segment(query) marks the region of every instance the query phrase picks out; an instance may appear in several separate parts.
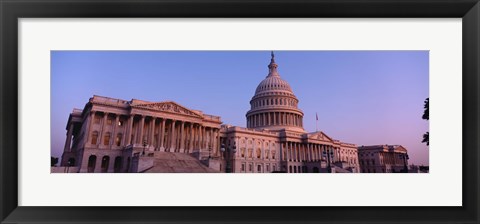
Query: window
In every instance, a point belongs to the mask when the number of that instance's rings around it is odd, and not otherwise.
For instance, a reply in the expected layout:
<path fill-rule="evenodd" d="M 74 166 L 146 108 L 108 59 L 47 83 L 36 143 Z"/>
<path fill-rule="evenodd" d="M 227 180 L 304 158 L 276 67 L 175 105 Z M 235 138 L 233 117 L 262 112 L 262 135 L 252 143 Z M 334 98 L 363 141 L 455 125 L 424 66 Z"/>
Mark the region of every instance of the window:
<path fill-rule="evenodd" d="M 253 167 L 253 165 L 251 164 L 249 164 L 249 171 L 252 171 Z"/>
<path fill-rule="evenodd" d="M 110 157 L 108 156 L 104 156 L 102 159 L 101 168 L 101 172 L 106 173 L 104 172 L 108 172 L 109 162 Z"/>
<path fill-rule="evenodd" d="M 112 120 L 113 119 L 109 118 L 107 120 L 107 125 L 111 125 L 112 124 Z"/>
<path fill-rule="evenodd" d="M 91 155 L 89 158 L 88 163 L 88 167 L 87 172 L 91 173 L 94 172 L 96 163 L 96 158 L 98 158 L 94 155 Z"/>
<path fill-rule="evenodd" d="M 99 124 L 100 122 L 100 117 L 96 115 L 94 117 L 94 122 L 95 124 Z"/>
<path fill-rule="evenodd" d="M 117 135 L 117 136 L 115 140 L 115 144 L 116 146 L 120 146 L 122 139 L 122 134 L 120 133 L 118 134 Z"/>
<path fill-rule="evenodd" d="M 241 167 L 241 171 L 245 171 L 245 164 L 242 164 Z"/>
<path fill-rule="evenodd" d="M 118 155 L 115 159 L 114 164 L 114 172 L 117 173 L 121 172 L 122 168 L 123 160 L 123 158 L 119 156 Z"/>
<path fill-rule="evenodd" d="M 110 141 L 110 134 L 108 131 L 105 135 L 103 144 L 105 145 L 109 145 Z"/>
<path fill-rule="evenodd" d="M 257 167 L 257 171 L 260 172 L 261 172 L 261 165 L 258 165 Z"/>
<path fill-rule="evenodd" d="M 269 172 L 270 172 L 270 167 L 267 163 L 266 167 L 266 171 Z"/>
<path fill-rule="evenodd" d="M 259 158 L 261 157 L 261 149 L 259 148 L 257 148 L 256 154 L 258 159 Z"/>
<path fill-rule="evenodd" d="M 245 157 L 245 148 L 241 148 L 240 152 L 241 150 L 241 157 Z"/>
<path fill-rule="evenodd" d="M 98 134 L 97 130 L 96 132 L 95 130 L 92 134 L 92 137 L 91 144 L 97 144 Z"/>

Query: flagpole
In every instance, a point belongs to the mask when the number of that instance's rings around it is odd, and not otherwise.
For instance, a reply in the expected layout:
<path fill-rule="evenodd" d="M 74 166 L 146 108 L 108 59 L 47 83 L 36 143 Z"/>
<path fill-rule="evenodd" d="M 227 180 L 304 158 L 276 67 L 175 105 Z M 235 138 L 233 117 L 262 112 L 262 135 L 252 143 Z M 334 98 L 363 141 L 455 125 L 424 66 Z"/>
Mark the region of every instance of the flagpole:
<path fill-rule="evenodd" d="M 318 132 L 318 115 L 316 112 L 316 132 Z"/>

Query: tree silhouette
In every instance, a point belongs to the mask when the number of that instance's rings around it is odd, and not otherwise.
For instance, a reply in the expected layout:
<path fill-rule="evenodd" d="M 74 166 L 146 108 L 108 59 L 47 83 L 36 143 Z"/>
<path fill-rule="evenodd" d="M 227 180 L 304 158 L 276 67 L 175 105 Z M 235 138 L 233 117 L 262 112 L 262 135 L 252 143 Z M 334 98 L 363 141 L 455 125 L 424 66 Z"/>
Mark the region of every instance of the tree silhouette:
<path fill-rule="evenodd" d="M 58 158 L 56 157 L 51 157 L 51 167 L 57 166 L 56 165 L 58 162 Z"/>
<path fill-rule="evenodd" d="M 427 99 L 424 102 L 424 112 L 422 116 L 422 119 L 427 120 L 428 122 L 429 118 L 429 98 L 425 98 Z M 423 138 L 422 143 L 426 143 L 427 147 L 429 144 L 429 132 L 427 131 L 423 136 Z"/>

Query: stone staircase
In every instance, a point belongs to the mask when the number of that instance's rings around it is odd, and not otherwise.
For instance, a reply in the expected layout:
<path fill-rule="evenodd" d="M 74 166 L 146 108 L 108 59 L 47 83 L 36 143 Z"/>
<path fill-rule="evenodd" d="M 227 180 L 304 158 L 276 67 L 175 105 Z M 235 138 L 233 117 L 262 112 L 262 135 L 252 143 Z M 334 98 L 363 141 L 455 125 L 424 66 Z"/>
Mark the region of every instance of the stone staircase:
<path fill-rule="evenodd" d="M 143 168 L 138 170 L 138 172 L 147 173 L 217 173 L 219 172 L 206 166 L 199 161 L 199 160 L 188 154 L 183 153 L 161 152 L 155 152 L 155 153 L 140 157 L 139 167 Z"/>

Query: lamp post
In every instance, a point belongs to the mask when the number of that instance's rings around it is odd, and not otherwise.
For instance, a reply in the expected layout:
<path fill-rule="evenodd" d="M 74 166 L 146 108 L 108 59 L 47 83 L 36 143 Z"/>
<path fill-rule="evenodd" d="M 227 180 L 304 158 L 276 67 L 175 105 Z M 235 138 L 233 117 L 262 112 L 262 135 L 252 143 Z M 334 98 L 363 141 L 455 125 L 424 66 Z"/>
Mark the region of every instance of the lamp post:
<path fill-rule="evenodd" d="M 333 151 L 331 151 L 328 149 L 325 151 L 323 151 L 323 158 L 326 158 L 327 160 L 327 166 L 328 164 L 327 168 L 329 173 L 333 172 L 332 171 L 331 164 L 331 157 L 333 160 Z"/>
<path fill-rule="evenodd" d="M 225 160 L 226 160 L 226 173 L 231 173 L 232 171 L 231 165 L 230 163 L 231 155 L 235 153 L 236 153 L 236 144 L 235 141 L 233 147 L 225 147 L 225 144 L 222 144 L 221 147 L 222 154 L 224 154 L 225 156 L 224 152 L 226 152 Z"/>
<path fill-rule="evenodd" d="M 145 156 L 145 147 L 147 146 L 147 142 L 145 139 L 143 142 L 143 147 L 142 156 Z"/>
<path fill-rule="evenodd" d="M 209 155 L 209 159 L 211 159 L 211 155 L 212 147 L 210 143 L 209 143 L 208 147 Z"/>
<path fill-rule="evenodd" d="M 66 173 L 69 173 L 69 168 L 71 165 L 71 161 L 70 158 L 67 162 Z"/>
<path fill-rule="evenodd" d="M 401 160 L 402 158 L 404 163 L 404 167 L 403 171 L 406 173 L 408 173 L 408 170 L 407 161 L 409 158 L 408 154 L 406 153 L 404 154 L 400 154 L 399 156 Z"/>

